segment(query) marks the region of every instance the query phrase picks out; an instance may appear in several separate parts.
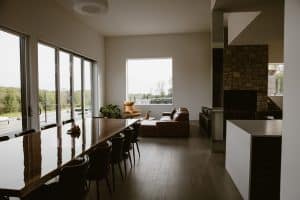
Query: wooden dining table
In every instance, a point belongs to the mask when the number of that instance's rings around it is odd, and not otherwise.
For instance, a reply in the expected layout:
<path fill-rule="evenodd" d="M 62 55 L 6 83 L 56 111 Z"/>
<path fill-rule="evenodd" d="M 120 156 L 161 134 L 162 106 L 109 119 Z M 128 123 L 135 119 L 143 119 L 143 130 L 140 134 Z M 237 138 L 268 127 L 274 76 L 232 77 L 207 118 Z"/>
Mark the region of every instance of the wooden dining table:
<path fill-rule="evenodd" d="M 107 140 L 138 121 L 137 119 L 114 119 L 92 118 L 86 118 L 75 122 L 44 130 L 28 135 L 11 139 L 0 143 L 0 196 L 24 197 L 28 194 L 59 174 L 62 167 L 77 157 L 86 154 L 94 147 Z M 72 136 L 67 132 L 77 124 L 80 128 L 80 135 Z"/>

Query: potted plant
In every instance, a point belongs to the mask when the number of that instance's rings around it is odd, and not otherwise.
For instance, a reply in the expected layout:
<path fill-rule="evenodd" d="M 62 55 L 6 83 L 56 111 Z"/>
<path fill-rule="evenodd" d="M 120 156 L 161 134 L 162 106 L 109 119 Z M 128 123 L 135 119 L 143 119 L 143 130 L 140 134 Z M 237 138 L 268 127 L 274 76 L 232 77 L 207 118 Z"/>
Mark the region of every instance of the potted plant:
<path fill-rule="evenodd" d="M 105 106 L 104 106 L 100 108 L 100 112 L 102 115 L 102 117 L 107 118 L 121 118 L 121 110 L 118 105 L 114 105 L 110 104 Z"/>

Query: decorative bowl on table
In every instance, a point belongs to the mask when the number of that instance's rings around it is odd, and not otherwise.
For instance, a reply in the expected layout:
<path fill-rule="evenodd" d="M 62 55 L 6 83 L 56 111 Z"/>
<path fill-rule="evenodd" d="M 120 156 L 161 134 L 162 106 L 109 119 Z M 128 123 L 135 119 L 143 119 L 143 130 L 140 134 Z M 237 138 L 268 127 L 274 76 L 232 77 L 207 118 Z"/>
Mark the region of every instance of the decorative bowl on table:
<path fill-rule="evenodd" d="M 72 128 L 67 131 L 67 134 L 71 135 L 71 137 L 77 137 L 77 139 L 80 135 L 81 133 L 80 127 L 77 125 L 73 125 Z"/>

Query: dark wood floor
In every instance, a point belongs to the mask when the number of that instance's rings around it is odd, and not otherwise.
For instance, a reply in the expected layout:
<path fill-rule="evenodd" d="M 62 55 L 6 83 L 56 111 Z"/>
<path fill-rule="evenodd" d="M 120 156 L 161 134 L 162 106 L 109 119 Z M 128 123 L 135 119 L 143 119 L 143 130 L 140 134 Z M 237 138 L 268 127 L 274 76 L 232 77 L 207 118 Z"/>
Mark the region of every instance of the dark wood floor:
<path fill-rule="evenodd" d="M 140 143 L 141 157 L 137 162 L 134 168 L 132 168 L 126 180 L 122 181 L 118 173 L 116 179 L 116 191 L 110 197 L 104 181 L 100 186 L 100 193 L 101 200 L 107 199 L 122 200 L 150 200 L 154 199 L 161 200 L 200 200 L 240 200 L 242 199 L 226 171 L 224 167 L 225 163 L 225 156 L 221 153 L 211 153 L 209 139 L 199 133 L 197 122 L 192 122 L 191 129 L 191 137 L 179 139 L 157 138 L 142 138 Z M 93 184 L 89 193 L 87 199 L 92 200 L 96 199 L 96 193 L 95 184 Z"/>

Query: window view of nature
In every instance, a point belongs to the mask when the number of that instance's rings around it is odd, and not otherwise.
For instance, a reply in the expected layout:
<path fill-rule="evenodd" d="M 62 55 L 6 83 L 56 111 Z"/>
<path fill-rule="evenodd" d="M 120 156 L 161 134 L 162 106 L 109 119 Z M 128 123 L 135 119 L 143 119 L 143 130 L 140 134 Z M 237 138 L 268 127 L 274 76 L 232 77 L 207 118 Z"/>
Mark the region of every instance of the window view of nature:
<path fill-rule="evenodd" d="M 71 65 L 70 58 L 70 54 L 65 52 L 60 51 L 59 54 L 60 82 L 60 95 L 61 115 L 61 120 L 64 121 L 71 119 L 71 92 L 70 81 L 71 79 L 70 74 L 71 76 L 70 70 L 71 68 L 70 63 Z"/>
<path fill-rule="evenodd" d="M 81 74 L 81 60 L 79 57 L 75 57 L 74 55 L 73 60 L 73 71 L 74 89 L 74 111 L 75 118 L 81 118 L 82 110 L 81 99 L 82 91 Z"/>
<path fill-rule="evenodd" d="M 280 63 L 271 63 L 269 64 L 268 81 L 268 95 L 271 96 L 282 96 L 283 94 L 283 82 L 284 68 L 284 64 Z"/>
<path fill-rule="evenodd" d="M 134 101 L 137 105 L 160 104 L 173 104 L 172 85 L 172 58 L 159 58 L 157 59 L 127 59 L 127 100 Z"/>
<path fill-rule="evenodd" d="M 56 96 L 55 73 L 55 49 L 53 48 L 39 43 L 38 46 L 38 63 L 39 93 L 39 100 L 40 120 L 41 126 L 43 126 L 47 124 L 51 124 L 56 123 Z"/>
<path fill-rule="evenodd" d="M 0 30 L 0 132 L 2 133 L 9 132 L 15 130 L 20 130 L 22 129 L 21 98 L 21 84 L 20 61 L 20 37 Z"/>
<path fill-rule="evenodd" d="M 84 98 L 85 116 L 91 116 L 92 106 L 92 104 L 91 99 L 92 101 L 91 94 L 91 83 L 92 85 L 91 78 L 91 71 L 92 63 L 90 61 L 84 60 L 84 94 Z"/>

